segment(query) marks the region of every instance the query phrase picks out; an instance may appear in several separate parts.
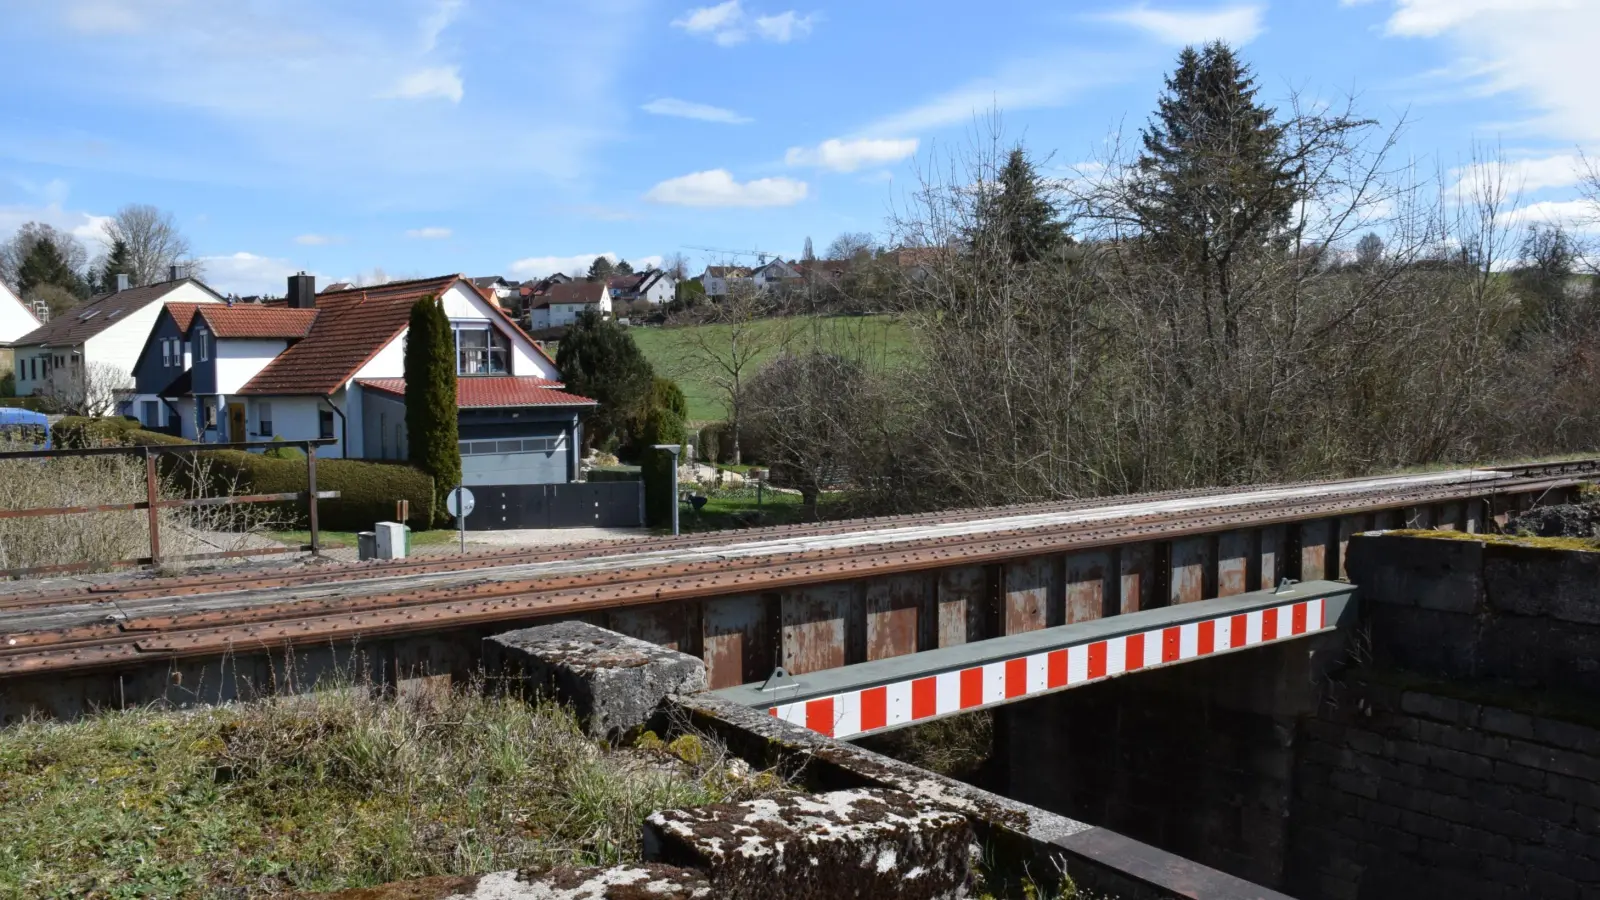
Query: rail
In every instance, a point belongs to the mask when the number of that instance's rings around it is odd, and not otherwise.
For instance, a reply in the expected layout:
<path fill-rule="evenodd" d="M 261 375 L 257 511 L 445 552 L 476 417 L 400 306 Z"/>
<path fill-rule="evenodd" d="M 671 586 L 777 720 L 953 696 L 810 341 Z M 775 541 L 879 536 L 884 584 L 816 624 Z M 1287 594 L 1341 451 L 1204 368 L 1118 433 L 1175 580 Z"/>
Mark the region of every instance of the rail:
<path fill-rule="evenodd" d="M 316 479 L 316 448 L 336 443 L 331 439 L 288 441 L 264 441 L 31 450 L 0 452 L 0 462 L 35 459 L 40 460 L 109 456 L 142 456 L 145 464 L 146 499 L 132 502 L 73 506 L 0 509 L 0 519 L 6 519 L 147 510 L 150 555 L 106 562 L 84 562 L 0 569 L 0 578 L 77 572 L 106 567 L 159 566 L 165 563 L 251 557 L 308 551 L 314 554 L 321 553 L 317 500 L 339 498 L 339 491 L 318 491 Z M 164 555 L 161 551 L 160 509 L 193 508 L 245 503 L 301 501 L 308 502 L 309 543 L 297 545 L 199 553 Z M 191 454 L 221 450 L 249 450 L 272 448 L 299 448 L 306 454 L 307 491 L 190 498 L 161 499 L 157 456 Z"/>

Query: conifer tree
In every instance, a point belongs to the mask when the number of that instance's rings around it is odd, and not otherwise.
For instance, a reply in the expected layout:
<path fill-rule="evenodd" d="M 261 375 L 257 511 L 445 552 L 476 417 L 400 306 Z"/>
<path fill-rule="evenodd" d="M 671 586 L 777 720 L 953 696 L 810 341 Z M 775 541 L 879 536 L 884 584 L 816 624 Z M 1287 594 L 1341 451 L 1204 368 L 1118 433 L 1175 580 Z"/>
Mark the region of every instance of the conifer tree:
<path fill-rule="evenodd" d="M 444 498 L 462 481 L 456 395 L 457 380 L 454 340 L 449 321 L 438 298 L 429 295 L 417 301 L 412 307 L 404 350 L 406 422 L 410 463 L 433 476 L 436 496 L 435 519 L 441 523 L 449 520 Z"/>
<path fill-rule="evenodd" d="M 125 241 L 118 239 L 113 242 L 112 250 L 105 258 L 97 276 L 101 290 L 108 293 L 116 290 L 116 275 L 123 274 L 132 277 L 134 273 L 130 250 Z"/>
<path fill-rule="evenodd" d="M 630 439 L 630 431 L 648 410 L 655 375 L 652 368 L 625 328 L 591 310 L 585 310 L 576 318 L 559 345 L 556 363 L 569 390 L 597 401 L 598 405 L 586 421 L 586 437 L 597 446 L 614 437 L 621 443 Z"/>
<path fill-rule="evenodd" d="M 1284 129 L 1276 122 L 1276 111 L 1256 101 L 1257 88 L 1251 71 L 1225 43 L 1214 42 L 1197 51 L 1191 46 L 1180 52 L 1177 69 L 1169 76 L 1155 116 L 1142 134 L 1144 149 L 1139 159 L 1131 206 L 1145 234 L 1186 264 L 1208 267 L 1249 246 L 1260 247 L 1287 229 L 1297 200 L 1295 165 L 1283 152 Z"/>
<path fill-rule="evenodd" d="M 1020 145 L 1011 150 L 997 177 L 997 191 L 990 199 L 989 227 L 999 228 L 999 236 L 1011 261 L 1019 265 L 1037 261 L 1053 251 L 1066 240 L 1065 227 L 1058 217 L 1059 213 L 1035 167 Z"/>

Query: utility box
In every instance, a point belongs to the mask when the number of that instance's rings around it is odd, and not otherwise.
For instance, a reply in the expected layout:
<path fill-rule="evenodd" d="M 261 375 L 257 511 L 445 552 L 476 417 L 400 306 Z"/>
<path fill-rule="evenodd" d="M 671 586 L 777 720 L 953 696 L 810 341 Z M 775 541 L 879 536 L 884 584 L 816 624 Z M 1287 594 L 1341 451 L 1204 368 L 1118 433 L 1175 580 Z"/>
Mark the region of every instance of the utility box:
<path fill-rule="evenodd" d="M 358 559 L 364 561 L 377 558 L 378 551 L 377 534 L 373 531 L 363 531 L 357 533 L 358 549 Z"/>
<path fill-rule="evenodd" d="M 410 529 L 403 524 L 392 522 L 381 522 L 376 524 L 376 551 L 378 559 L 399 559 L 408 558 L 410 547 Z"/>

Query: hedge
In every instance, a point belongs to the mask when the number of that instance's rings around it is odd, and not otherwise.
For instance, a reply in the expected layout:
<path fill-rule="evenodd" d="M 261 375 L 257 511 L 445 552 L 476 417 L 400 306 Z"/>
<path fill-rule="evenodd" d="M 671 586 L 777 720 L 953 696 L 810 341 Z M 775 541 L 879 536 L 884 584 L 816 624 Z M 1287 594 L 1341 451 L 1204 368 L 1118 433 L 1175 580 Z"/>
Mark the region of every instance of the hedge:
<path fill-rule="evenodd" d="M 432 477 L 406 464 L 320 458 L 317 465 L 319 491 L 339 490 L 341 498 L 319 501 L 319 526 L 332 530 L 369 530 L 376 522 L 394 520 L 396 500 L 410 500 L 412 526 L 420 530 L 430 527 L 433 520 L 434 497 Z M 202 454 L 207 463 L 208 493 L 279 493 L 307 490 L 306 463 L 303 458 L 278 458 L 237 450 L 215 450 Z M 176 445 L 193 443 L 179 437 L 143 430 L 135 420 L 116 418 L 64 417 L 52 429 L 59 447 Z M 187 455 L 162 455 L 163 471 L 174 477 L 191 478 L 195 471 L 184 463 Z M 276 504 L 289 520 L 285 527 L 304 527 L 309 524 L 304 502 Z"/>
<path fill-rule="evenodd" d="M 326 529 L 348 531 L 370 530 L 377 521 L 394 521 L 396 500 L 410 500 L 410 523 L 420 531 L 432 526 L 434 495 L 432 477 L 406 464 L 337 459 L 319 459 L 317 466 L 318 490 L 339 490 L 339 499 L 319 501 L 319 526 Z M 253 493 L 272 493 L 307 490 L 306 462 L 302 459 L 278 459 L 235 449 L 206 453 L 214 489 Z M 307 526 L 305 503 L 280 503 L 282 511 L 293 516 L 295 527 Z"/>

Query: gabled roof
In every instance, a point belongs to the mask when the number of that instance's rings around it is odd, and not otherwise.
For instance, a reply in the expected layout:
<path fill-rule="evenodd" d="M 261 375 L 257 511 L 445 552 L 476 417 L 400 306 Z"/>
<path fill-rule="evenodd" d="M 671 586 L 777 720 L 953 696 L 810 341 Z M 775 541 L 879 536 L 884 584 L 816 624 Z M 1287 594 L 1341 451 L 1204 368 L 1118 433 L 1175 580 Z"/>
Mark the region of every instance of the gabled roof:
<path fill-rule="evenodd" d="M 408 326 L 411 307 L 424 296 L 438 296 L 460 281 L 481 298 L 483 294 L 460 274 L 336 291 L 326 291 L 317 295 L 316 319 L 304 338 L 268 363 L 239 393 L 262 395 L 327 395 L 335 392 Z M 539 354 L 549 357 L 498 305 L 487 303 L 489 309 L 509 331 L 522 336 Z"/>
<path fill-rule="evenodd" d="M 508 376 L 465 376 L 457 379 L 457 405 L 460 409 L 547 406 L 597 406 L 594 400 L 564 391 L 560 382 L 532 377 Z M 371 379 L 357 379 L 356 383 L 365 388 L 403 397 L 405 392 L 405 378 L 375 378 Z"/>
<path fill-rule="evenodd" d="M 190 330 L 197 315 L 203 320 L 215 337 L 225 339 L 245 338 L 266 339 L 299 339 L 307 336 L 319 312 L 317 309 L 298 309 L 280 306 L 172 303 L 166 307 L 184 333 Z"/>
<path fill-rule="evenodd" d="M 599 282 L 572 282 L 551 285 L 543 295 L 550 304 L 593 304 L 601 302 L 605 298 L 606 284 Z"/>
<path fill-rule="evenodd" d="M 475 286 L 481 288 L 487 288 L 506 283 L 500 275 L 494 275 L 496 276 L 478 277 L 470 279 Z"/>
<path fill-rule="evenodd" d="M 42 344 L 61 345 L 80 344 L 118 322 L 124 316 L 161 299 L 183 285 L 192 283 L 222 302 L 223 297 L 196 279 L 185 278 L 139 287 L 92 298 L 90 302 L 66 311 L 40 327 L 16 340 L 14 346 L 38 345 Z"/>
<path fill-rule="evenodd" d="M 728 277 L 748 277 L 752 272 L 749 268 L 741 266 L 708 266 L 705 273 L 706 276 L 719 278 Z"/>

